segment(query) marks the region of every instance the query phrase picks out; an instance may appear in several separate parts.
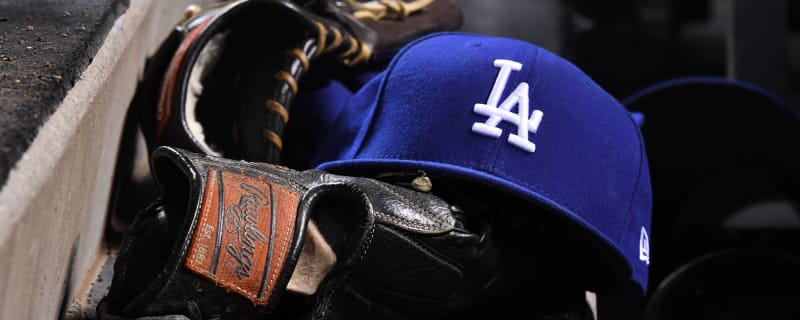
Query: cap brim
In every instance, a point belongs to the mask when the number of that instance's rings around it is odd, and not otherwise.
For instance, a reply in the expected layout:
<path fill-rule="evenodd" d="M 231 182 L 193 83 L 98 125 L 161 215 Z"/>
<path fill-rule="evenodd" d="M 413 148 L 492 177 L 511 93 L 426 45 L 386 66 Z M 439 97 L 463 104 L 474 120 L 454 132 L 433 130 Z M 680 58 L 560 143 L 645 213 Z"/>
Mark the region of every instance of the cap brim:
<path fill-rule="evenodd" d="M 644 288 L 633 279 L 633 270 L 632 263 L 618 246 L 593 226 L 585 221 L 575 213 L 542 195 L 532 191 L 528 188 L 489 174 L 468 168 L 444 163 L 412 160 L 362 159 L 352 159 L 327 162 L 319 165 L 318 169 L 340 174 L 355 174 L 361 176 L 370 176 L 381 173 L 408 170 L 422 170 L 429 174 L 444 174 L 456 179 L 461 179 L 481 184 L 494 189 L 505 192 L 523 199 L 535 199 L 536 203 L 532 204 L 552 212 L 559 216 L 567 218 L 568 222 L 587 232 L 581 233 L 588 238 L 586 244 L 602 259 L 601 263 L 605 264 L 617 283 L 626 284 L 601 289 L 623 296 L 641 296 L 644 292 Z"/>

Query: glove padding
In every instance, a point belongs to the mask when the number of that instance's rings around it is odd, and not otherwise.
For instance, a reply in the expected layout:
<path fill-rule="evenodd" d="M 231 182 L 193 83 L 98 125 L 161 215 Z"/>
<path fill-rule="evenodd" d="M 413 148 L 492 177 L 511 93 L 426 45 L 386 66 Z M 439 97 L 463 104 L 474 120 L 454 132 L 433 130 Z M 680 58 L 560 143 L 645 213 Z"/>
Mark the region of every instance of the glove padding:
<path fill-rule="evenodd" d="M 150 60 L 131 106 L 139 111 L 141 126 L 150 152 L 160 145 L 174 146 L 201 153 L 278 164 L 283 146 L 283 132 L 290 115 L 292 102 L 302 86 L 304 77 L 314 69 L 319 75 L 349 78 L 348 71 L 383 65 L 401 46 L 419 36 L 438 31 L 454 30 L 461 25 L 461 12 L 451 0 L 377 1 L 369 2 L 322 0 L 242 0 L 215 4 L 178 25 Z"/>
<path fill-rule="evenodd" d="M 489 227 L 459 211 L 434 195 L 370 179 L 334 175 L 315 170 L 301 171 L 265 164 L 229 160 L 162 146 L 154 152 L 151 165 L 164 197 L 138 214 L 130 230 L 126 233 L 114 269 L 115 273 L 109 293 L 97 307 L 101 318 L 161 316 L 185 316 L 191 319 L 295 318 L 317 319 L 386 319 L 439 318 L 467 312 L 502 289 L 492 285 L 504 272 L 489 234 Z M 324 258 L 326 251 L 332 252 L 336 259 Z"/>

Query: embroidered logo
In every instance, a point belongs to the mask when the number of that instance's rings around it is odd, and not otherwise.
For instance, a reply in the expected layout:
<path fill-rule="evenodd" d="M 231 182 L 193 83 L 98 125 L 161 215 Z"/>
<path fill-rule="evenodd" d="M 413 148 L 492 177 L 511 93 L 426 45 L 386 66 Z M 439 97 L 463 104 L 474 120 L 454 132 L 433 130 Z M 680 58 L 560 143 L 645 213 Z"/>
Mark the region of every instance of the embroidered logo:
<path fill-rule="evenodd" d="M 642 226 L 641 231 L 639 245 L 639 259 L 649 265 L 650 259 L 649 238 L 646 229 Z"/>
<path fill-rule="evenodd" d="M 536 145 L 530 141 L 528 135 L 536 133 L 542 120 L 543 112 L 539 110 L 530 111 L 529 100 L 529 85 L 525 82 L 521 82 L 502 103 L 498 104 L 507 84 L 508 79 L 512 71 L 518 71 L 522 69 L 522 64 L 514 61 L 502 59 L 495 59 L 494 66 L 500 69 L 486 104 L 479 103 L 475 104 L 473 109 L 475 113 L 489 117 L 485 122 L 475 122 L 472 127 L 472 131 L 479 134 L 495 138 L 499 138 L 502 134 L 502 130 L 496 126 L 503 120 L 517 126 L 517 132 L 509 134 L 507 141 L 513 145 L 531 153 L 535 151 Z M 517 113 L 510 112 L 514 106 L 518 106 Z"/>

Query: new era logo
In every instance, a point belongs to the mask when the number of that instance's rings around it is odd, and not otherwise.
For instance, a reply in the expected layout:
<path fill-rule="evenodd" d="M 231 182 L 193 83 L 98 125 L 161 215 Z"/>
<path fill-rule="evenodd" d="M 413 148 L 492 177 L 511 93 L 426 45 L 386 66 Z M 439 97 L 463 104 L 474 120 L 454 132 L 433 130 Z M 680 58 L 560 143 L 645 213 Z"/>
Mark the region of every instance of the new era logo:
<path fill-rule="evenodd" d="M 528 133 L 536 133 L 542 120 L 543 112 L 539 110 L 530 111 L 529 100 L 529 85 L 525 82 L 521 82 L 509 95 L 503 102 L 499 104 L 501 96 L 504 91 L 511 72 L 521 70 L 523 64 L 510 60 L 498 59 L 494 61 L 494 66 L 500 69 L 486 104 L 476 103 L 473 109 L 475 113 L 489 117 L 484 123 L 475 122 L 472 127 L 472 131 L 479 134 L 495 138 L 499 138 L 502 134 L 502 130 L 496 126 L 503 120 L 517 126 L 517 133 L 510 134 L 507 141 L 513 145 L 531 153 L 535 151 L 536 145 L 529 140 Z M 516 113 L 510 112 L 514 105 L 518 107 Z"/>
<path fill-rule="evenodd" d="M 639 255 L 639 259 L 649 265 L 650 260 L 649 237 L 646 229 L 642 226 L 641 231 L 639 245 L 640 250 Z"/>

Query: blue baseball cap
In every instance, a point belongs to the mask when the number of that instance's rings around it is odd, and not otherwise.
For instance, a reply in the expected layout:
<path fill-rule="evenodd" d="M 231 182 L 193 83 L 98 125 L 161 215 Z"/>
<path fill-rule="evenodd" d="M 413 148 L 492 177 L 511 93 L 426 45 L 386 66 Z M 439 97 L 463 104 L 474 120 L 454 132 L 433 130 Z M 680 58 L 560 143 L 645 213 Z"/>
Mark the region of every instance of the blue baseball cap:
<path fill-rule="evenodd" d="M 348 102 L 355 93 L 340 81 L 335 79 L 310 79 L 317 82 L 314 87 L 303 87 L 292 103 L 288 124 L 284 132 L 284 147 L 281 153 L 281 165 L 301 170 L 308 168 L 311 156 L 316 152 L 316 148 L 325 137 L 338 116 L 346 107 Z"/>
<path fill-rule="evenodd" d="M 300 90 L 291 105 L 288 124 L 284 132 L 284 147 L 281 153 L 281 165 L 300 170 L 307 169 L 322 140 L 327 136 L 339 115 L 347 106 L 348 102 L 359 88 L 377 75 L 380 72 L 372 68 L 368 69 L 351 70 L 341 78 L 334 78 L 327 74 L 310 74 L 308 78 L 304 78 L 304 85 Z M 380 68 L 382 65 L 377 65 L 373 68 Z"/>
<path fill-rule="evenodd" d="M 318 169 L 345 174 L 363 174 L 370 171 L 422 170 L 428 173 L 444 174 L 484 185 L 513 195 L 532 203 L 531 214 L 537 214 L 542 208 L 567 218 L 588 236 L 604 262 L 618 277 L 613 292 L 643 294 L 647 285 L 651 204 L 650 182 L 646 154 L 637 125 L 623 106 L 574 65 L 546 50 L 519 40 L 457 33 L 440 33 L 418 39 L 402 49 L 383 72 L 362 87 L 338 117 L 317 155 Z"/>

